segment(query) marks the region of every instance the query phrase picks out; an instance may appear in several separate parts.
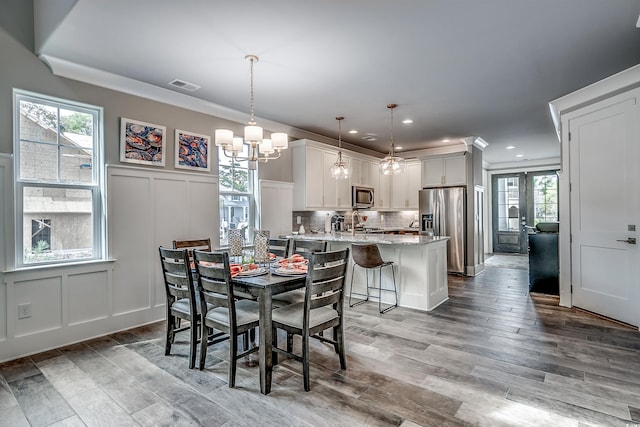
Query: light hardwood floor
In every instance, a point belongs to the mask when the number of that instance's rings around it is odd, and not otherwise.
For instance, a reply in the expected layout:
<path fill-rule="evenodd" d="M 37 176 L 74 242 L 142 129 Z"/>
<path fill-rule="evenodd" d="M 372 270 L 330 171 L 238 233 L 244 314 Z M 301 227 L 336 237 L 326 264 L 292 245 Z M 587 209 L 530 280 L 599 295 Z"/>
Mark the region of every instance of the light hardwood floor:
<path fill-rule="evenodd" d="M 312 340 L 311 392 L 303 392 L 301 365 L 289 359 L 276 367 L 271 395 L 260 395 L 257 368 L 241 360 L 234 390 L 227 387 L 227 343 L 210 348 L 205 371 L 188 370 L 187 332 L 179 334 L 171 356 L 163 356 L 163 323 L 153 324 L 25 358 L 0 365 L 0 426 L 73 426 L 92 425 L 177 426 L 187 425 L 238 426 L 273 425 L 281 426 L 388 425 L 581 426 L 585 425 L 624 426 L 640 425 L 640 332 L 590 315 L 557 306 L 557 298 L 528 294 L 527 270 L 489 268 L 476 278 L 450 277 L 450 300 L 430 313 L 398 308 L 380 316 L 375 302 L 347 309 L 346 328 L 347 370 L 341 372 L 337 356 L 329 346 Z"/>

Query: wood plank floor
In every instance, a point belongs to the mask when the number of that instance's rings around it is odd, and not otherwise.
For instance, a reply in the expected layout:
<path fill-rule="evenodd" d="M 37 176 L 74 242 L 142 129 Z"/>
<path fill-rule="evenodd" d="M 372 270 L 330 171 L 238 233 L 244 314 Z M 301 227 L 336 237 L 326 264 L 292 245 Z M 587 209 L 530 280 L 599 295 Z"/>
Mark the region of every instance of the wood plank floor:
<path fill-rule="evenodd" d="M 275 367 L 272 393 L 266 397 L 259 393 L 258 368 L 240 360 L 235 389 L 227 388 L 227 343 L 210 348 L 205 371 L 187 369 L 187 332 L 179 334 L 170 357 L 163 354 L 163 323 L 153 324 L 25 358 L 0 365 L 0 426 L 128 426 L 180 426 L 184 425 L 239 426 L 271 425 L 284 426 L 384 425 L 423 426 L 481 425 L 486 426 L 631 426 L 640 424 L 640 336 L 639 331 L 580 312 L 559 307 L 557 298 L 528 293 L 527 270 L 489 268 L 476 278 L 450 277 L 450 300 L 430 313 L 398 308 L 380 316 L 374 302 L 346 310 L 347 371 L 339 370 L 338 358 L 328 345 L 313 341 L 310 393 L 303 392 L 300 364 L 290 359 Z"/>

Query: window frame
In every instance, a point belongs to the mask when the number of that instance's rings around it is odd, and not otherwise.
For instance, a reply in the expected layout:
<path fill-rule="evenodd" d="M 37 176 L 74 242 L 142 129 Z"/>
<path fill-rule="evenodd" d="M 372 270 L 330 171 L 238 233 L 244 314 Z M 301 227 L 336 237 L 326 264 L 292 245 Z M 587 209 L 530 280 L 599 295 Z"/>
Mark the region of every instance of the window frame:
<path fill-rule="evenodd" d="M 14 264 L 15 269 L 45 266 L 50 266 L 100 261 L 106 260 L 107 255 L 106 244 L 106 194 L 104 148 L 104 111 L 102 107 L 18 89 L 13 89 L 13 150 L 14 214 L 14 237 L 15 241 Z M 58 175 L 55 183 L 51 180 L 31 179 L 21 178 L 21 155 L 20 148 L 21 144 L 20 105 L 22 101 L 51 106 L 59 109 L 67 109 L 93 115 L 92 176 L 92 182 L 88 183 L 65 181 L 60 181 L 60 165 L 58 165 Z M 29 262 L 25 262 L 24 227 L 24 195 L 27 188 L 47 188 L 81 190 L 89 190 L 91 194 L 92 236 L 92 257 L 87 257 Z M 60 131 L 56 129 L 56 146 L 60 149 Z"/>

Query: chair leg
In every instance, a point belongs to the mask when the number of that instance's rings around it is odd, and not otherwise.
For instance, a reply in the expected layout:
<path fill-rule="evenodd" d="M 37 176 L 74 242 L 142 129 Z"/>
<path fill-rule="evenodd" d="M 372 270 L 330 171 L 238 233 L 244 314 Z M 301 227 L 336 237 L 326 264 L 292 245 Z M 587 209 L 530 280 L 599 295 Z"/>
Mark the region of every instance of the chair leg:
<path fill-rule="evenodd" d="M 378 294 L 379 312 L 382 313 L 381 302 L 382 281 L 382 268 L 379 268 L 379 275 Z"/>
<path fill-rule="evenodd" d="M 228 379 L 229 387 L 232 388 L 235 386 L 235 381 L 237 362 L 237 356 L 236 358 L 238 346 L 237 341 L 238 341 L 238 337 L 235 333 L 231 333 L 229 343 L 229 361 L 230 365 L 229 368 Z"/>
<path fill-rule="evenodd" d="M 170 354 L 171 345 L 174 339 L 175 332 L 174 331 L 174 320 L 175 322 L 174 316 L 168 313 L 167 315 L 166 328 L 166 333 L 165 352 L 165 356 Z"/>
<path fill-rule="evenodd" d="M 302 338 L 303 375 L 304 387 L 305 391 L 310 391 L 309 368 L 309 336 L 308 331 L 303 331 Z"/>
<path fill-rule="evenodd" d="M 353 281 L 355 266 L 357 265 L 353 264 L 352 267 L 351 281 L 349 297 L 349 306 L 352 307 L 362 304 L 368 301 L 369 299 L 369 289 L 368 276 L 368 272 L 365 268 L 366 282 L 366 298 L 357 302 L 352 304 L 351 302 L 353 291 Z M 365 293 L 361 295 L 365 296 Z"/>
<path fill-rule="evenodd" d="M 393 283 L 394 299 L 394 304 L 391 305 L 383 310 L 379 306 L 381 314 L 385 313 L 390 310 L 396 307 L 398 303 L 397 290 L 395 275 L 395 269 L 393 264 L 390 265 L 392 272 Z M 380 270 L 380 276 L 381 274 L 382 267 Z"/>
<path fill-rule="evenodd" d="M 287 332 L 287 343 L 286 350 L 288 353 L 292 353 L 293 351 L 293 334 Z"/>
<path fill-rule="evenodd" d="M 341 320 L 339 325 L 334 328 L 335 337 L 336 345 L 336 352 L 338 353 L 340 362 L 341 369 L 346 370 L 346 363 L 344 347 L 344 340 L 343 325 Z"/>
<path fill-rule="evenodd" d="M 272 328 L 272 345 L 273 349 L 278 348 L 278 342 L 277 329 L 276 327 Z M 278 364 L 278 352 L 274 351 L 272 351 L 272 366 L 274 366 Z"/>
<path fill-rule="evenodd" d="M 199 369 L 203 371 L 205 364 L 206 360 L 206 356 L 208 341 L 207 339 L 201 339 L 200 342 L 200 354 Z M 206 336 L 207 331 L 208 329 L 202 320 L 201 324 L 202 332 L 201 331 L 202 336 Z"/>
<path fill-rule="evenodd" d="M 243 351 L 247 351 L 249 348 L 249 331 L 247 330 L 242 334 L 243 344 Z"/>
<path fill-rule="evenodd" d="M 194 319 L 190 326 L 190 341 L 189 345 L 190 347 L 189 354 L 190 358 L 189 361 L 189 368 L 194 370 L 196 359 L 196 349 L 198 341 L 198 335 L 200 334 L 199 329 L 199 325 L 198 321 Z M 201 340 L 206 342 L 206 340 Z"/>
<path fill-rule="evenodd" d="M 355 262 L 352 266 L 351 280 L 349 298 L 349 306 L 352 307 L 354 306 L 351 303 L 352 296 L 353 290 L 353 278 L 354 276 Z"/>

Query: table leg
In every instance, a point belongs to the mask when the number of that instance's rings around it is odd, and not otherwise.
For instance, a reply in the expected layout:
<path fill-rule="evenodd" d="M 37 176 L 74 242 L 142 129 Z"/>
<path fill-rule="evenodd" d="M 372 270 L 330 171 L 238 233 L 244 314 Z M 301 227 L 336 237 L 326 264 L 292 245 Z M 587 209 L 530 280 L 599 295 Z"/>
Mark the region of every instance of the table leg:
<path fill-rule="evenodd" d="M 260 337 L 259 346 L 260 382 L 261 393 L 268 394 L 271 388 L 272 370 L 273 366 L 272 351 L 272 295 L 270 289 L 262 289 L 259 296 L 259 316 L 260 320 L 259 333 Z"/>

